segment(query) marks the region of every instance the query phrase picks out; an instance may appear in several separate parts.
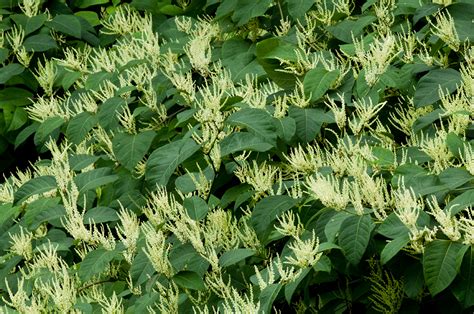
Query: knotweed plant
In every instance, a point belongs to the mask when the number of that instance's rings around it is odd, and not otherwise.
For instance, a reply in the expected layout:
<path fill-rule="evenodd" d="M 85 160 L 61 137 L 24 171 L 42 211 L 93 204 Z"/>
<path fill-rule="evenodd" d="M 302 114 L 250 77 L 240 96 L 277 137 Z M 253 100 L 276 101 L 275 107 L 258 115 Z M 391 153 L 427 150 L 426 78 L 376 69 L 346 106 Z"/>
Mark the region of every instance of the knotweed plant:
<path fill-rule="evenodd" d="M 2 31 L 0 37 L 0 146 L 2 177 L 0 195 L 0 312 L 63 313 L 171 313 L 370 312 L 393 313 L 438 307 L 441 312 L 471 313 L 474 303 L 472 284 L 474 229 L 473 197 L 474 189 L 474 49 L 471 44 L 473 4 L 468 1 L 298 1 L 197 1 L 67 2 L 48 7 L 39 0 L 0 3 Z M 24 161 L 20 155 L 37 156 Z"/>

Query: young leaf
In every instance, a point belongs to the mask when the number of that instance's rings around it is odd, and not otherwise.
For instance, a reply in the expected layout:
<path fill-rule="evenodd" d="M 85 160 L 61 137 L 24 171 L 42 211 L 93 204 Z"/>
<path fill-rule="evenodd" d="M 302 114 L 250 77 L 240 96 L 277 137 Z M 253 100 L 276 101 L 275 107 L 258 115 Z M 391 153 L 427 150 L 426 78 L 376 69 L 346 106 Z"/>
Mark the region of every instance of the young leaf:
<path fill-rule="evenodd" d="M 344 220 L 341 226 L 341 231 L 339 235 L 339 243 L 347 259 L 351 264 L 356 265 L 359 263 L 369 243 L 371 232 L 375 226 L 370 216 L 368 215 L 361 216 L 352 216 Z"/>
<path fill-rule="evenodd" d="M 458 271 L 456 265 L 456 261 L 458 257 L 458 252 L 462 249 L 463 245 L 457 242 L 453 242 L 449 240 L 443 240 L 437 239 L 426 245 L 423 256 L 423 271 L 426 284 L 432 296 L 436 295 L 448 287 L 454 279 Z"/>

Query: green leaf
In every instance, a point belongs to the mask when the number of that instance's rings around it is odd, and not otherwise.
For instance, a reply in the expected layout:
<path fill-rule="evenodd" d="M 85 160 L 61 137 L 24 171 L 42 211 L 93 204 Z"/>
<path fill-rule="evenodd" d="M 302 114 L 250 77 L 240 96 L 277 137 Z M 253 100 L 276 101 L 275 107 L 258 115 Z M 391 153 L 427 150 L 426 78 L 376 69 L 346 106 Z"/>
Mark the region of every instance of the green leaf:
<path fill-rule="evenodd" d="M 153 185 L 157 184 L 160 185 L 166 185 L 173 174 L 179 165 L 190 157 L 201 148 L 195 143 L 193 139 L 187 139 L 182 139 L 165 145 L 153 151 L 147 160 L 146 167 L 145 177 L 148 182 Z"/>
<path fill-rule="evenodd" d="M 282 287 L 281 283 L 277 284 L 271 284 L 266 287 L 261 291 L 259 299 L 260 305 L 259 311 L 260 310 L 262 314 L 263 313 L 271 313 L 272 306 Z"/>
<path fill-rule="evenodd" d="M 323 67 L 317 67 L 306 73 L 303 82 L 304 89 L 306 97 L 310 97 L 311 101 L 313 102 L 320 99 L 327 92 L 337 79 L 339 75 L 339 70 L 328 71 Z"/>
<path fill-rule="evenodd" d="M 4 109 L 4 118 L 7 129 L 7 132 L 13 131 L 18 129 L 20 128 L 27 123 L 28 119 L 28 115 L 24 108 L 19 107 L 15 107 L 11 106 L 11 111 Z"/>
<path fill-rule="evenodd" d="M 231 134 L 225 138 L 220 142 L 221 152 L 221 156 L 223 157 L 235 152 L 247 150 L 260 152 L 264 152 L 270 150 L 274 146 L 263 139 L 252 134 L 248 132 L 239 132 Z"/>
<path fill-rule="evenodd" d="M 304 20 L 304 16 L 307 11 L 313 6 L 314 2 L 313 0 L 285 0 L 287 1 L 283 1 L 287 4 L 288 10 L 288 12 L 294 21 L 299 20 Z"/>
<path fill-rule="evenodd" d="M 386 245 L 385 246 L 381 253 L 381 261 L 382 265 L 387 263 L 389 261 L 403 248 L 410 242 L 410 240 L 408 232 L 403 235 L 392 240 Z"/>
<path fill-rule="evenodd" d="M 45 34 L 38 34 L 29 37 L 24 41 L 23 45 L 28 52 L 43 52 L 52 49 L 58 48 L 56 43 L 54 39 L 49 35 Z"/>
<path fill-rule="evenodd" d="M 446 143 L 450 152 L 455 156 L 459 158 L 460 154 L 464 155 L 464 141 L 456 134 L 452 132 L 449 132 L 446 138 Z"/>
<path fill-rule="evenodd" d="M 13 77 L 22 73 L 25 69 L 22 65 L 15 63 L 11 63 L 7 65 L 0 68 L 0 84 L 4 84 Z"/>
<path fill-rule="evenodd" d="M 110 262 L 115 258 L 121 254 L 115 250 L 109 251 L 103 248 L 99 248 L 88 253 L 80 264 L 78 275 L 82 282 L 86 282 L 96 275 L 100 274 L 106 270 Z"/>
<path fill-rule="evenodd" d="M 90 25 L 94 27 L 100 25 L 100 19 L 97 13 L 92 11 L 81 11 L 73 13 L 76 16 L 82 18 L 87 21 Z M 103 1 L 107 1 L 109 0 L 105 0 Z"/>
<path fill-rule="evenodd" d="M 244 108 L 232 114 L 227 118 L 226 122 L 230 124 L 236 126 L 244 127 L 250 132 L 266 140 L 270 143 L 274 144 L 276 140 L 276 128 L 274 124 L 274 119 L 269 113 L 262 109 Z"/>
<path fill-rule="evenodd" d="M 88 112 L 82 112 L 73 117 L 68 123 L 66 131 L 66 136 L 72 143 L 77 145 L 83 141 L 86 137 L 89 132 L 99 122 L 95 114 Z"/>
<path fill-rule="evenodd" d="M 237 22 L 237 28 L 247 23 L 251 18 L 256 17 L 263 15 L 270 6 L 272 4 L 272 0 L 261 0 L 257 1 L 249 0 L 239 0 L 238 5 L 235 10 L 232 16 L 233 21 Z"/>
<path fill-rule="evenodd" d="M 81 173 L 75 176 L 74 180 L 81 194 L 87 191 L 116 181 L 119 177 L 118 175 L 112 174 L 112 169 L 104 167 L 103 168 L 99 168 L 91 170 L 87 172 Z"/>
<path fill-rule="evenodd" d="M 326 28 L 328 32 L 338 39 L 346 43 L 353 43 L 352 38 L 358 38 L 363 33 L 363 29 L 378 19 L 372 15 L 367 16 L 363 16 L 356 19 L 346 19 L 342 21 L 337 24 Z"/>
<path fill-rule="evenodd" d="M 445 206 L 445 210 L 451 210 L 451 216 L 453 216 L 459 213 L 469 206 L 473 206 L 474 204 L 474 189 L 470 189 L 459 195 L 452 200 Z"/>
<path fill-rule="evenodd" d="M 12 206 L 12 204 L 7 204 L 0 204 L 0 226 L 8 220 L 12 218 L 12 216 L 16 216 L 19 212 L 20 214 L 20 207 L 18 206 Z"/>
<path fill-rule="evenodd" d="M 92 164 L 96 162 L 100 157 L 98 156 L 94 156 L 86 154 L 76 154 L 69 157 L 69 164 L 72 170 L 77 171 L 79 171 Z"/>
<path fill-rule="evenodd" d="M 57 188 L 57 184 L 55 178 L 52 176 L 41 176 L 32 179 L 23 184 L 14 194 L 14 204 L 18 204 L 23 202 L 25 200 L 34 195 L 47 192 Z"/>
<path fill-rule="evenodd" d="M 223 254 L 222 255 L 219 260 L 219 265 L 222 267 L 227 267 L 235 264 L 247 258 L 256 254 L 256 251 L 251 249 L 246 249 L 242 248 L 240 249 L 235 249 L 228 251 Z"/>
<path fill-rule="evenodd" d="M 286 116 L 284 117 L 279 119 L 275 119 L 276 131 L 277 135 L 287 143 L 289 143 L 292 139 L 296 132 L 296 123 L 294 119 L 290 117 Z"/>
<path fill-rule="evenodd" d="M 196 272 L 188 271 L 182 271 L 173 276 L 172 280 L 179 286 L 186 289 L 197 290 L 203 290 L 207 289 L 202 278 Z"/>
<path fill-rule="evenodd" d="M 128 170 L 133 171 L 138 162 L 142 160 L 145 155 L 148 151 L 155 137 L 155 131 L 144 131 L 134 135 L 126 133 L 119 133 L 115 135 L 112 141 L 113 151 L 119 162 Z"/>
<path fill-rule="evenodd" d="M 57 15 L 49 22 L 47 22 L 48 26 L 49 26 L 55 30 L 64 34 L 72 36 L 79 39 L 81 38 L 81 24 L 79 20 L 76 16 L 72 15 L 66 15 L 60 14 L 62 15 Z"/>
<path fill-rule="evenodd" d="M 183 205 L 186 209 L 188 214 L 191 219 L 198 221 L 202 219 L 206 216 L 209 209 L 209 207 L 207 203 L 201 197 L 197 196 L 192 196 L 189 198 L 184 199 L 183 204 Z"/>
<path fill-rule="evenodd" d="M 474 249 L 472 245 L 471 245 L 468 250 L 463 259 L 460 271 L 460 274 L 455 281 L 452 286 L 452 291 L 455 296 L 462 305 L 464 309 L 474 306 Z"/>
<path fill-rule="evenodd" d="M 222 44 L 221 55 L 222 65 L 229 70 L 234 81 L 237 82 L 245 78 L 248 73 L 252 73 L 257 76 L 265 73 L 262 67 L 257 62 L 255 54 L 255 46 L 243 40 L 231 39 L 224 41 L 223 46 Z"/>
<path fill-rule="evenodd" d="M 417 84 L 415 93 L 414 98 L 414 103 L 416 107 L 421 107 L 429 105 L 434 103 L 439 100 L 439 89 L 441 89 L 445 95 L 447 90 L 450 93 L 454 92 L 461 82 L 461 76 L 459 72 L 453 69 L 449 68 L 447 69 L 436 69 L 431 71 L 421 78 Z"/>
<path fill-rule="evenodd" d="M 41 123 L 36 131 L 34 138 L 35 143 L 38 144 L 46 142 L 50 136 L 52 136 L 54 131 L 61 127 L 64 123 L 65 121 L 62 117 L 54 116 L 56 117 L 51 117 L 47 119 Z"/>
<path fill-rule="evenodd" d="M 442 240 L 436 239 L 425 246 L 423 257 L 423 271 L 426 284 L 432 296 L 434 296 L 446 289 L 456 277 L 458 270 L 456 266 L 456 261 L 458 257 L 458 253 L 463 246 L 461 243 L 453 242 L 449 240 Z"/>
<path fill-rule="evenodd" d="M 337 236 L 340 231 L 342 223 L 349 217 L 352 216 L 348 213 L 343 211 L 341 211 L 330 217 L 324 227 L 324 233 L 328 242 L 334 242 Z"/>
<path fill-rule="evenodd" d="M 30 98 L 34 95 L 30 92 L 24 89 L 16 87 L 8 87 L 0 89 L 0 107 L 3 107 L 5 105 L 10 105 L 21 106 L 30 104 L 31 102 Z"/>
<path fill-rule="evenodd" d="M 295 107 L 290 107 L 289 112 L 289 116 L 295 120 L 296 124 L 296 134 L 299 139 L 304 142 L 310 142 L 314 140 L 319 133 L 323 123 L 327 123 L 334 122 L 334 118 L 327 114 L 324 110 L 320 109 L 312 108 L 306 109 Z"/>
<path fill-rule="evenodd" d="M 341 229 L 338 240 L 341 247 L 347 259 L 351 264 L 356 265 L 359 263 L 369 243 L 371 232 L 375 226 L 370 216 L 368 215 L 361 216 L 352 216 L 344 220 L 341 226 Z"/>
<path fill-rule="evenodd" d="M 74 0 L 74 6 L 82 9 L 87 7 L 99 5 L 109 3 L 109 0 Z"/>
<path fill-rule="evenodd" d="M 409 230 L 400 220 L 396 214 L 395 213 L 391 213 L 387 218 L 385 218 L 381 225 L 377 228 L 377 233 L 378 233 L 386 237 L 391 239 L 395 239 L 401 237 L 402 237 L 407 234 L 408 234 Z"/>
<path fill-rule="evenodd" d="M 109 207 L 97 206 L 99 207 L 94 207 L 90 209 L 89 210 L 88 208 L 83 217 L 83 220 L 84 224 L 91 224 L 89 223 L 95 224 L 119 220 L 118 216 L 117 211 Z"/>
<path fill-rule="evenodd" d="M 144 250 L 139 250 L 137 254 L 133 260 L 130 269 L 130 274 L 133 280 L 133 284 L 140 285 L 144 283 L 156 272 L 153 267 L 153 265 L 150 261 Z"/>
<path fill-rule="evenodd" d="M 286 284 L 284 290 L 285 298 L 288 304 L 291 304 L 291 301 L 292 297 L 298 286 L 303 280 L 307 276 L 311 269 L 309 268 L 304 268 L 299 276 L 294 280 Z"/>
<path fill-rule="evenodd" d="M 256 204 L 252 212 L 250 222 L 254 229 L 258 237 L 263 241 L 267 238 L 272 228 L 272 225 L 276 218 L 288 210 L 294 207 L 298 202 L 298 201 L 286 195 L 273 195 L 262 199 Z"/>

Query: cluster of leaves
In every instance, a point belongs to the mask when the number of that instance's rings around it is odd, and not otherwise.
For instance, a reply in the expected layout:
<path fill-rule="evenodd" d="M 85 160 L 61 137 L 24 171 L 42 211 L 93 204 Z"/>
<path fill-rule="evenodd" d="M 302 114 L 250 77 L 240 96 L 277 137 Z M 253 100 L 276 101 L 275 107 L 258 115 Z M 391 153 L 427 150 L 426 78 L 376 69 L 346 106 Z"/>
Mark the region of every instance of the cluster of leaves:
<path fill-rule="evenodd" d="M 5 312 L 185 312 L 269 313 L 274 309 L 284 311 L 338 313 L 357 311 L 394 313 L 439 309 L 444 312 L 469 312 L 474 305 L 474 103 L 474 49 L 471 45 L 474 4 L 469 0 L 382 0 L 378 1 L 324 0 L 131 1 L 81 0 L 69 3 L 26 0 L 19 2 L 1 1 L 0 74 L 0 152 L 5 156 L 21 145 L 32 144 L 43 156 L 26 169 L 13 172 L 0 187 L 0 304 Z"/>

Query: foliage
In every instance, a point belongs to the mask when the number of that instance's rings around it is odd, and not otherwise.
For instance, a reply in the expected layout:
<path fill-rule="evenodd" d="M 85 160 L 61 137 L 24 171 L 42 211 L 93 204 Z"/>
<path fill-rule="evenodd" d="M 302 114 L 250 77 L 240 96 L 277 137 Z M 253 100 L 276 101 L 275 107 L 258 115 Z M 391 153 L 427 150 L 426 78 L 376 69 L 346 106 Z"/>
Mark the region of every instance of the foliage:
<path fill-rule="evenodd" d="M 269 313 L 273 310 L 322 313 L 422 311 L 434 309 L 450 312 L 470 312 L 474 305 L 474 140 L 474 49 L 471 45 L 474 4 L 467 0 L 294 1 L 200 0 L 165 1 L 134 0 L 130 3 L 100 0 L 51 1 L 25 0 L 19 2 L 0 1 L 1 18 L 0 57 L 0 153 L 8 157 L 16 146 L 34 144 L 29 150 L 44 154 L 26 169 L 10 174 L 0 188 L 0 304 L 5 312 L 193 312 Z"/>

